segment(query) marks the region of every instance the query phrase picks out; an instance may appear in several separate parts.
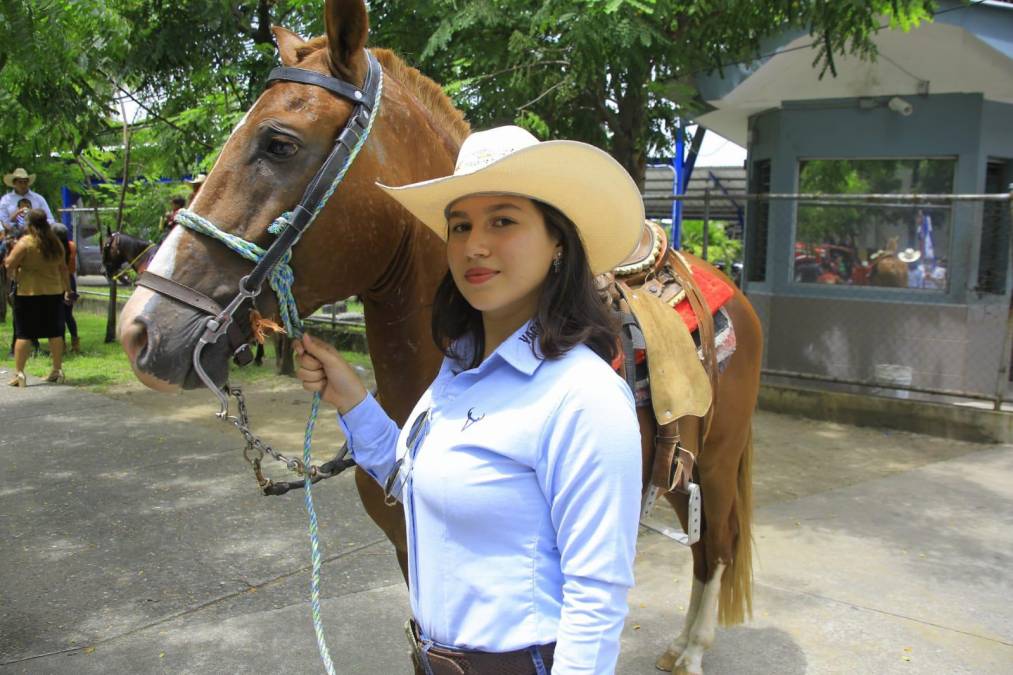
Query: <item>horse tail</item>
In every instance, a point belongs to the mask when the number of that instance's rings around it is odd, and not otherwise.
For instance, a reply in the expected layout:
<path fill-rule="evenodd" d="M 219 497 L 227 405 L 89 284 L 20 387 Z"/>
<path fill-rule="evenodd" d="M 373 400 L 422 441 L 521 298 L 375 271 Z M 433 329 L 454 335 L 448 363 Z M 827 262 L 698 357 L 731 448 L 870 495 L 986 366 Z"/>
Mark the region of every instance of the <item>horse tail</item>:
<path fill-rule="evenodd" d="M 753 581 L 752 558 L 753 537 L 752 532 L 752 459 L 753 452 L 752 433 L 750 429 L 739 465 L 735 506 L 735 516 L 737 523 L 737 537 L 731 561 L 724 571 L 721 581 L 718 614 L 719 621 L 724 627 L 742 623 L 747 617 L 752 618 L 752 587 Z"/>

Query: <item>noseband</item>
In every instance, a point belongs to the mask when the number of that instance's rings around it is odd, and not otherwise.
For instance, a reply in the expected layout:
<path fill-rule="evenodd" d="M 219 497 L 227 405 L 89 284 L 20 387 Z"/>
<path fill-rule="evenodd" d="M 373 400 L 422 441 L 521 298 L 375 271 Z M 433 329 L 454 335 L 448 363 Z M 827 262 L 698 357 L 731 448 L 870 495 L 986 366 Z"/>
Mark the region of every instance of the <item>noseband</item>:
<path fill-rule="evenodd" d="M 277 81 L 295 82 L 321 87 L 353 103 L 353 112 L 338 136 L 328 157 L 309 183 L 299 203 L 268 229 L 277 236 L 265 252 L 254 244 L 221 230 L 202 217 L 186 209 L 180 211 L 176 219 L 180 224 L 221 241 L 241 255 L 255 261 L 254 269 L 239 281 L 237 294 L 224 308 L 204 293 L 166 277 L 147 271 L 138 278 L 138 284 L 208 315 L 204 331 L 193 352 L 193 367 L 202 382 L 218 396 L 222 406 L 219 416 L 224 418 L 228 411 L 228 393 L 216 386 L 201 364 L 200 358 L 205 346 L 216 344 L 226 334 L 234 362 L 241 366 L 252 361 L 249 342 L 235 320 L 236 313 L 243 304 L 256 298 L 269 278 L 278 298 L 283 320 L 291 336 L 299 329 L 299 320 L 290 291 L 292 274 L 287 262 L 296 243 L 324 207 L 366 139 L 379 106 L 379 95 L 382 85 L 382 70 L 375 56 L 367 50 L 368 70 L 364 85 L 361 89 L 343 80 L 301 68 L 275 67 L 268 77 L 268 86 Z"/>

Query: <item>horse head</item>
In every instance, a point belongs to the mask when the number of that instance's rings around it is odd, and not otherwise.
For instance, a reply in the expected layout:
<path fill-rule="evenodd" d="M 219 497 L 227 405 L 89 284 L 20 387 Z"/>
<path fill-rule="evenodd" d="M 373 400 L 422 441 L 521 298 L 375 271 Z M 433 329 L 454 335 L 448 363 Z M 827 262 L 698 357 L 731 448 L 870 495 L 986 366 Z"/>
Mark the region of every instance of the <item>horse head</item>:
<path fill-rule="evenodd" d="M 433 121 L 433 104 L 409 80 L 422 77 L 384 49 L 374 51 L 384 70 L 382 102 L 369 137 L 340 185 L 292 251 L 293 292 L 299 312 L 303 317 L 325 303 L 353 295 L 387 290 L 394 269 L 424 246 L 430 252 L 439 242 L 375 186 L 376 180 L 399 184 L 450 174 L 466 124 L 453 135 Z M 266 249 L 275 236 L 267 230 L 280 214 L 294 209 L 355 109 L 354 103 L 319 86 L 295 81 L 273 81 L 233 130 L 190 209 L 220 229 Z M 199 385 L 190 357 L 206 326 L 209 315 L 147 288 L 138 288 L 121 313 L 120 339 L 139 379 L 152 388 L 168 390 Z M 325 12 L 326 35 L 307 41 L 282 27 L 273 28 L 283 66 L 312 71 L 362 88 L 369 67 L 365 47 L 368 31 L 367 11 L 363 0 L 327 1 Z M 236 295 L 240 280 L 253 266 L 217 240 L 177 225 L 163 243 L 147 270 L 198 291 L 224 306 Z M 218 386 L 227 380 L 229 348 L 222 339 L 204 350 L 200 365 Z M 279 320 L 277 300 L 267 286 L 254 302 L 259 314 Z M 250 336 L 249 316 L 236 315 L 239 327 Z"/>

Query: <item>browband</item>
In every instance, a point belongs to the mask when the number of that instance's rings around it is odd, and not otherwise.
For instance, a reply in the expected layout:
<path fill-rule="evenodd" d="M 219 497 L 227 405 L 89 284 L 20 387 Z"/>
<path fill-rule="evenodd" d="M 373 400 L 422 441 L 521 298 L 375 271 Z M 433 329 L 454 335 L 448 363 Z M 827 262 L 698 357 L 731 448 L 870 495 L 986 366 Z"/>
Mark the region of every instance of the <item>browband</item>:
<path fill-rule="evenodd" d="M 267 80 L 269 84 L 275 81 L 288 81 L 314 85 L 328 90 L 342 97 L 364 106 L 369 111 L 372 107 L 372 101 L 363 90 L 347 82 L 309 70 L 295 67 L 275 67 L 270 73 Z"/>

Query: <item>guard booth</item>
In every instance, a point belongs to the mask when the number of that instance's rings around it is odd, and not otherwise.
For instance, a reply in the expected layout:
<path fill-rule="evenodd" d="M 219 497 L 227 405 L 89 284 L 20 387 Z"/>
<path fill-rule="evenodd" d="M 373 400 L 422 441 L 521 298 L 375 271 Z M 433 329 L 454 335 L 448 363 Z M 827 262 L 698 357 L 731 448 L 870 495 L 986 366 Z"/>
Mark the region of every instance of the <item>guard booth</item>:
<path fill-rule="evenodd" d="M 1001 401 L 1009 389 L 1011 269 L 1009 184 L 1013 181 L 1013 3 L 987 2 L 969 5 L 943 1 L 934 22 L 906 33 L 887 29 L 875 37 L 880 57 L 873 63 L 838 56 L 836 76 L 818 77 L 808 34 L 785 34 L 769 42 L 760 61 L 697 77 L 700 92 L 713 109 L 698 118 L 699 123 L 748 147 L 748 193 L 781 195 L 773 199 L 746 200 L 745 288 L 760 316 L 766 338 L 763 366 L 766 377 L 829 381 L 899 391 L 944 394 Z M 874 252 L 885 249 L 904 254 L 908 273 L 902 286 L 870 280 Z M 861 201 L 816 196 L 812 193 L 877 193 L 880 198 Z M 994 197 L 956 197 L 991 193 Z"/>

